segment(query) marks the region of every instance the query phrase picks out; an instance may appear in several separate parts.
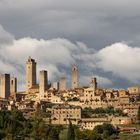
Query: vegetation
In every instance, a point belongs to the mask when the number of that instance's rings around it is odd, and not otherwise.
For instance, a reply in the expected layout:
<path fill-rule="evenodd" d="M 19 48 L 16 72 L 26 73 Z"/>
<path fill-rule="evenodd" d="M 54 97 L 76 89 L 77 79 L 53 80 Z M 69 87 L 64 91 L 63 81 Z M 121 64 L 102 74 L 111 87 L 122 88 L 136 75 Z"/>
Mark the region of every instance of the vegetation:
<path fill-rule="evenodd" d="M 119 136 L 120 140 L 140 140 L 140 135 L 138 134 L 120 134 Z"/>
<path fill-rule="evenodd" d="M 124 114 L 122 110 L 118 109 L 114 109 L 111 105 L 110 107 L 103 109 L 105 108 L 97 108 L 93 109 L 89 107 L 88 108 L 84 108 L 82 111 L 82 117 L 85 118 L 90 118 L 96 115 L 101 116 L 113 115 L 118 116 L 126 116 L 126 114 Z"/>
<path fill-rule="evenodd" d="M 11 111 L 7 111 L 3 110 L 5 111 L 0 111 L 0 139 L 4 138 L 12 140 L 20 140 L 29 139 L 31 138 L 35 140 L 59 140 L 59 134 L 62 129 L 62 126 L 56 126 L 46 125 L 41 116 L 36 114 L 32 119 L 26 120 L 21 112 L 17 110 Z"/>
<path fill-rule="evenodd" d="M 77 140 L 90 140 L 91 134 L 92 136 L 92 131 L 90 130 L 84 130 L 82 131 L 78 129 L 76 129 L 75 132 Z"/>
<path fill-rule="evenodd" d="M 46 124 L 43 120 L 41 115 L 40 117 L 40 113 L 38 113 L 31 119 L 26 120 L 21 112 L 17 110 L 9 111 L 4 110 L 6 111 L 0 111 L 0 140 L 8 140 L 6 139 L 13 140 L 27 140 L 31 139 L 38 140 L 113 140 L 117 138 L 119 136 L 121 140 L 130 140 L 128 139 L 135 140 L 140 139 L 140 136 L 135 134 L 120 134 L 118 135 L 118 131 L 110 124 L 97 125 L 93 130 L 81 130 L 77 127 L 72 124 L 70 120 L 69 123 L 68 127 L 60 125 L 56 125 Z"/>
<path fill-rule="evenodd" d="M 20 136 L 25 134 L 24 133 L 23 129 L 25 125 L 26 121 L 24 117 L 23 118 L 23 114 L 19 111 L 15 110 L 11 112 L 9 111 L 0 111 L 0 136 L 1 138 L 6 137 L 10 138 L 11 139 L 16 139 L 18 137 L 22 137 Z"/>
<path fill-rule="evenodd" d="M 139 105 L 137 117 L 138 123 L 139 125 L 140 123 L 140 107 Z"/>
<path fill-rule="evenodd" d="M 70 98 L 66 101 L 78 101 L 80 100 L 76 97 L 72 97 L 74 98 Z"/>
<path fill-rule="evenodd" d="M 69 119 L 69 125 L 67 135 L 67 140 L 75 140 L 75 132 L 74 127 Z"/>
<path fill-rule="evenodd" d="M 95 126 L 94 131 L 93 129 L 93 134 L 95 138 L 96 134 L 98 138 L 103 139 L 115 139 L 117 137 L 118 133 L 116 129 L 115 129 L 113 125 L 109 124 L 102 124 L 104 125 L 99 125 Z"/>

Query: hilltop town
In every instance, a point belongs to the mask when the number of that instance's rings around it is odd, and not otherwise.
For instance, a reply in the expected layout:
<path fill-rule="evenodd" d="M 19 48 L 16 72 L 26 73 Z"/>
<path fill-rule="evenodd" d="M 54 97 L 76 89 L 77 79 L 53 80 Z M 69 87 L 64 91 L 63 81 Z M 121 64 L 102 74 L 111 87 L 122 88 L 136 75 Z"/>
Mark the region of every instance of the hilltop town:
<path fill-rule="evenodd" d="M 68 125 L 70 120 L 74 125 L 76 125 L 81 129 L 86 129 L 93 130 L 95 126 L 100 125 L 105 123 L 109 123 L 115 125 L 119 125 L 123 124 L 125 125 L 132 124 L 137 122 L 137 116 L 140 103 L 140 97 L 139 88 L 136 86 L 132 87 L 128 87 L 128 90 L 122 89 L 118 89 L 98 88 L 98 79 L 95 77 L 91 77 L 91 81 L 88 86 L 84 87 L 79 87 L 78 76 L 78 68 L 74 65 L 71 69 L 71 87 L 69 90 L 66 85 L 66 77 L 60 78 L 59 82 L 49 83 L 48 74 L 47 70 L 40 71 L 39 76 L 39 83 L 37 83 L 37 63 L 33 58 L 29 57 L 26 62 L 26 68 L 25 66 L 26 76 L 26 87 L 25 91 L 19 92 L 17 90 L 17 77 L 10 77 L 10 74 L 2 74 L 0 78 L 0 110 L 12 110 L 17 109 L 21 111 L 27 119 L 33 117 L 37 111 L 45 113 L 46 115 L 43 119 L 49 124 Z"/>

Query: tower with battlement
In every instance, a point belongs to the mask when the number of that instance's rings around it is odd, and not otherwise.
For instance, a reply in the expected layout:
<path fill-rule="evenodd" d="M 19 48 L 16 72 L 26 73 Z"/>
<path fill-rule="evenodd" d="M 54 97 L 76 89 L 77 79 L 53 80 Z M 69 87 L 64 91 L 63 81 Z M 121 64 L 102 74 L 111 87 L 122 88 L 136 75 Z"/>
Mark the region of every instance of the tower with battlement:
<path fill-rule="evenodd" d="M 36 64 L 35 60 L 30 57 L 29 57 L 27 61 L 26 62 L 26 92 L 28 92 L 30 88 L 34 86 L 35 84 L 36 86 Z"/>
<path fill-rule="evenodd" d="M 15 77 L 11 77 L 10 80 L 10 94 L 12 95 L 16 93 L 17 91 L 17 78 Z"/>
<path fill-rule="evenodd" d="M 0 77 L 0 97 L 3 98 L 8 98 L 10 95 L 10 74 L 2 74 Z"/>
<path fill-rule="evenodd" d="M 62 91 L 66 90 L 67 86 L 66 88 L 66 77 L 64 76 L 60 78 L 59 85 L 59 90 Z"/>
<path fill-rule="evenodd" d="M 48 75 L 47 71 L 43 70 L 41 72 L 40 70 L 39 83 L 39 91 L 40 95 L 44 95 L 44 94 L 48 87 Z"/>

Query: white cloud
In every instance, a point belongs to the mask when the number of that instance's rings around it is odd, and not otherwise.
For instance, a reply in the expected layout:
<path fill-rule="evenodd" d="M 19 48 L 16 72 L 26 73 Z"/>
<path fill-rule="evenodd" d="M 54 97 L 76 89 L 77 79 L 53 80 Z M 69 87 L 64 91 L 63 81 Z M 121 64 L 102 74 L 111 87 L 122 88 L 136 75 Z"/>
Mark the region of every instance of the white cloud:
<path fill-rule="evenodd" d="M 140 64 L 139 66 L 140 58 L 140 48 L 136 47 L 132 47 L 127 45 L 128 44 L 122 43 L 116 43 L 109 46 L 108 46 L 102 49 L 96 54 L 97 62 L 97 67 L 101 68 L 102 69 L 106 72 L 112 72 L 114 75 L 125 78 L 133 82 L 138 83 L 138 82 L 140 79 Z"/>
<path fill-rule="evenodd" d="M 104 76 L 94 75 L 97 77 L 99 85 L 103 86 L 112 85 L 112 81 L 106 76 L 106 72 L 111 72 L 114 77 L 119 77 L 124 78 L 134 83 L 138 83 L 140 80 L 140 68 L 139 64 L 140 60 L 140 48 L 136 48 L 131 47 L 124 43 L 116 43 L 106 47 L 96 52 L 94 49 L 89 48 L 84 44 L 80 42 L 75 43 L 75 44 L 68 40 L 59 38 L 50 40 L 46 40 L 40 39 L 42 40 L 35 39 L 28 37 L 29 38 L 24 38 L 13 41 L 13 44 L 9 44 L 4 47 L 0 48 L 0 68 L 1 66 L 0 72 L 4 73 L 5 72 L 10 73 L 18 77 L 19 83 L 23 84 L 25 80 L 25 73 L 24 68 L 26 59 L 30 56 L 36 59 L 38 65 L 38 71 L 44 69 L 48 70 L 50 80 L 55 80 L 62 75 L 66 68 L 70 70 L 71 64 L 79 63 L 80 67 L 86 71 L 80 71 L 79 75 L 81 84 L 87 84 L 90 78 L 89 74 L 91 74 L 92 70 L 99 69 L 104 71 Z M 66 74 L 71 74 L 66 71 Z"/>
<path fill-rule="evenodd" d="M 85 43 L 79 42 L 74 43 L 67 39 L 61 38 L 57 38 L 49 40 L 41 39 L 40 40 L 35 38 L 27 37 L 19 39 L 15 39 L 11 34 L 7 32 L 0 26 L 0 73 L 9 73 L 13 75 L 17 76 L 19 85 L 22 90 L 25 80 L 25 62 L 29 56 L 36 58 L 38 71 L 44 69 L 48 70 L 50 80 L 55 80 L 64 74 L 70 75 L 70 70 L 71 64 L 78 64 L 80 68 L 79 72 L 80 82 L 82 85 L 86 84 L 90 81 L 90 77 L 94 73 L 97 78 L 99 85 L 104 86 L 113 85 L 111 80 L 120 77 L 128 80 L 134 83 L 140 83 L 140 64 L 139 66 L 140 58 L 140 48 L 136 47 L 132 47 L 126 44 L 127 43 L 118 42 L 97 51 L 95 49 L 87 47 Z M 108 78 L 108 72 L 111 72 L 113 74 L 111 79 Z M 102 74 L 100 76 L 100 70 Z"/>
<path fill-rule="evenodd" d="M 41 39 L 39 40 L 34 38 L 26 37 L 28 38 L 14 39 L 12 44 L 8 44 L 4 47 L 0 48 L 0 72 L 3 73 L 9 73 L 13 75 L 17 76 L 18 80 L 20 84 L 20 87 L 23 87 L 23 83 L 25 82 L 25 69 L 24 71 L 25 63 L 26 59 L 30 56 L 36 59 L 38 71 L 44 69 L 48 70 L 50 80 L 55 80 L 62 75 L 65 70 L 65 68 L 67 69 L 71 67 L 71 64 L 76 64 L 76 62 L 79 58 L 76 57 L 79 56 L 81 60 L 81 61 L 85 60 L 84 56 L 88 55 L 89 52 L 90 54 L 90 49 L 83 43 L 79 42 L 75 43 L 75 44 L 70 41 L 66 39 L 56 38 L 57 39 L 47 40 Z M 66 74 L 68 74 L 67 71 Z"/>

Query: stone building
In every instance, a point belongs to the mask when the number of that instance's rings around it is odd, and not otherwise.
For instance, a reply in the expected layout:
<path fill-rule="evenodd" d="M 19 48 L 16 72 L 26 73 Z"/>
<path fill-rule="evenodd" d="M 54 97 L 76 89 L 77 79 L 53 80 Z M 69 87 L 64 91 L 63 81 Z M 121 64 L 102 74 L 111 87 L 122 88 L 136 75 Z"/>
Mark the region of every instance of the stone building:
<path fill-rule="evenodd" d="M 123 125 L 121 124 L 125 125 L 129 125 L 133 123 L 132 118 L 127 116 L 113 116 L 111 119 L 111 124 L 116 125 Z"/>
<path fill-rule="evenodd" d="M 55 82 L 51 83 L 51 88 L 55 89 L 56 90 L 60 89 L 59 88 L 59 82 Z"/>
<path fill-rule="evenodd" d="M 10 80 L 10 94 L 12 95 L 16 93 L 17 91 L 17 78 L 15 77 L 11 77 Z"/>
<path fill-rule="evenodd" d="M 129 104 L 130 102 L 130 97 L 128 96 L 124 97 L 120 97 L 119 99 L 119 103 L 122 104 Z"/>
<path fill-rule="evenodd" d="M 26 91 L 28 94 L 29 89 L 33 87 L 32 86 L 36 85 L 36 64 L 35 60 L 30 57 L 29 57 L 26 63 Z"/>
<path fill-rule="evenodd" d="M 0 76 L 0 97 L 3 98 L 8 98 L 10 95 L 10 74 L 4 74 Z"/>
<path fill-rule="evenodd" d="M 127 94 L 129 94 L 126 90 L 122 89 L 118 91 L 119 93 L 119 97 L 125 97 L 129 95 Z"/>
<path fill-rule="evenodd" d="M 51 121 L 52 124 L 69 124 L 69 120 L 71 120 L 72 124 L 78 124 L 78 123 L 81 118 L 81 108 L 79 107 L 73 106 L 66 104 L 68 105 L 64 104 L 61 104 L 63 105 L 59 105 L 53 106 L 52 110 Z"/>
<path fill-rule="evenodd" d="M 72 66 L 72 71 L 71 75 L 72 73 L 71 78 L 72 82 L 71 80 L 72 84 L 71 82 L 72 86 L 71 84 L 72 87 L 70 88 L 74 89 L 78 87 L 78 70 L 76 66 L 74 66 L 76 65 Z"/>
<path fill-rule="evenodd" d="M 95 92 L 97 88 L 97 80 L 95 76 L 94 78 L 92 78 L 90 83 L 90 87 L 94 88 Z"/>
<path fill-rule="evenodd" d="M 41 96 L 43 96 L 45 92 L 48 88 L 48 78 L 47 71 L 43 70 L 39 72 L 41 73 L 40 74 L 39 81 L 40 79 L 39 84 L 39 92 Z"/>
<path fill-rule="evenodd" d="M 131 87 L 129 87 L 128 90 L 129 94 L 138 94 L 139 92 L 139 87 L 135 86 Z"/>
<path fill-rule="evenodd" d="M 109 118 L 82 118 L 80 122 L 79 123 L 81 129 L 86 129 L 93 130 L 95 126 L 104 124 L 105 123 L 109 123 L 111 122 L 107 119 Z"/>
<path fill-rule="evenodd" d="M 65 91 L 67 89 L 66 84 L 66 77 L 64 76 L 65 77 L 61 77 L 59 83 L 59 91 Z"/>

